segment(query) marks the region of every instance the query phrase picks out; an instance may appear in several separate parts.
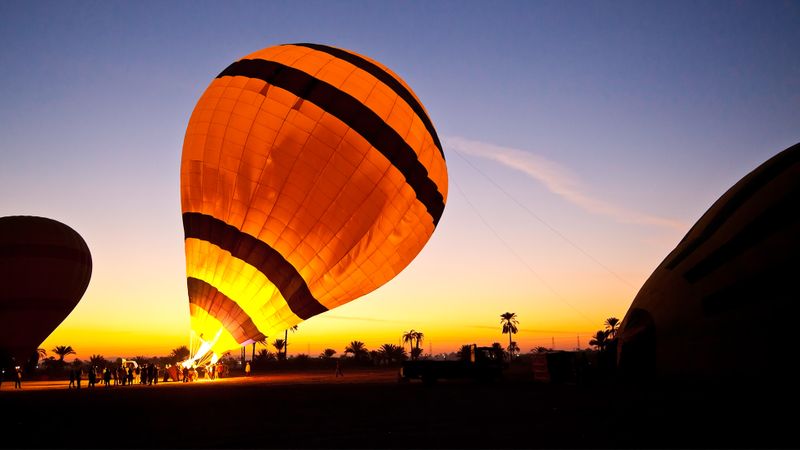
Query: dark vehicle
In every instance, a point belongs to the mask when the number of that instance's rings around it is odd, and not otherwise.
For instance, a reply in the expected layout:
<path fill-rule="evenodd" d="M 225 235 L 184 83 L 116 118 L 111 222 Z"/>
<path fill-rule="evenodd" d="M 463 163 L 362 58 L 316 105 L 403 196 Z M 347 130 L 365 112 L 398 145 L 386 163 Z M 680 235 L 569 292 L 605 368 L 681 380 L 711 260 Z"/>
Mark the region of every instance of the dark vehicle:
<path fill-rule="evenodd" d="M 406 382 L 412 379 L 420 379 L 425 383 L 433 383 L 440 379 L 472 379 L 478 381 L 490 382 L 501 377 L 505 366 L 502 352 L 492 347 L 479 347 L 473 344 L 469 346 L 469 352 L 464 352 L 459 360 L 415 360 L 403 361 L 399 376 L 399 382 Z"/>

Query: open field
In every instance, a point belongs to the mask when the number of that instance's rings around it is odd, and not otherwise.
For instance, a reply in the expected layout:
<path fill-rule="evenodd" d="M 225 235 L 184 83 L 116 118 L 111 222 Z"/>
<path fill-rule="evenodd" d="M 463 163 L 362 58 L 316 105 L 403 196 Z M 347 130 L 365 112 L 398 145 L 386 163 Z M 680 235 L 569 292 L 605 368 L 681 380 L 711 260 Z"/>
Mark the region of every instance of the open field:
<path fill-rule="evenodd" d="M 774 387 L 745 392 L 740 388 L 639 388 L 610 385 L 579 386 L 535 383 L 523 374 L 494 384 L 478 384 L 467 381 L 440 382 L 430 387 L 417 382 L 398 384 L 395 369 L 345 371 L 345 378 L 334 378 L 331 372 L 298 372 L 190 383 L 160 383 L 156 386 L 102 387 L 67 391 L 65 382 L 27 382 L 15 393 L 12 383 L 4 382 L 0 398 L 3 408 L 3 448 L 483 448 L 798 448 L 800 441 L 795 431 L 794 396 L 781 395 Z"/>

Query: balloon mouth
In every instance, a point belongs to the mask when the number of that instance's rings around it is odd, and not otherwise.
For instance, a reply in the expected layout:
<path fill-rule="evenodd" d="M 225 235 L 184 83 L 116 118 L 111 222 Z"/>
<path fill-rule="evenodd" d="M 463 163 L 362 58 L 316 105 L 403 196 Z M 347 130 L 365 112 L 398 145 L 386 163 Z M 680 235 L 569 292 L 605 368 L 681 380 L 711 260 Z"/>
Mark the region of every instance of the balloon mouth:
<path fill-rule="evenodd" d="M 196 336 L 194 330 L 192 330 L 191 348 L 197 348 L 193 356 L 180 364 L 182 367 L 189 368 L 210 364 L 215 364 L 219 359 L 219 355 L 212 350 L 219 339 L 223 331 L 223 327 L 220 327 L 213 339 L 206 341 L 203 337 L 203 335 Z"/>

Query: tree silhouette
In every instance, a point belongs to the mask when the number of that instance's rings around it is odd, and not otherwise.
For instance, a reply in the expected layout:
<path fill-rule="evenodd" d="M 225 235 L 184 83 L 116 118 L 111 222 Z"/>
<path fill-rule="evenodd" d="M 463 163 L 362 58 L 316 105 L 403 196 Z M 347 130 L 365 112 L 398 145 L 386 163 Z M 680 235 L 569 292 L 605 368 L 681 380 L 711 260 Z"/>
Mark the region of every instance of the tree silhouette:
<path fill-rule="evenodd" d="M 106 359 L 103 356 L 94 354 L 96 355 L 91 355 L 90 360 L 90 364 L 91 366 L 100 367 L 105 367 L 107 363 Z"/>
<path fill-rule="evenodd" d="M 345 348 L 344 352 L 345 354 L 352 353 L 355 360 L 359 361 L 364 359 L 369 353 L 364 343 L 360 341 L 353 341 Z"/>
<path fill-rule="evenodd" d="M 415 349 L 417 350 L 417 354 L 421 354 L 420 348 L 420 344 L 424 339 L 424 333 L 420 331 L 416 331 L 414 334 L 415 342 L 416 340 Z M 413 351 L 412 354 L 414 353 Z"/>
<path fill-rule="evenodd" d="M 179 362 L 187 360 L 190 356 L 190 351 L 187 346 L 183 345 L 176 348 L 172 350 L 169 357 L 173 362 L 173 364 L 177 364 Z"/>
<path fill-rule="evenodd" d="M 284 360 L 287 359 L 288 353 L 288 331 L 292 330 L 293 334 L 298 329 L 298 325 L 293 325 L 295 326 L 290 327 L 285 330 L 284 347 Z"/>
<path fill-rule="evenodd" d="M 404 348 L 400 346 L 392 344 L 384 344 L 379 348 L 378 353 L 380 358 L 386 361 L 388 366 L 394 362 L 399 362 L 406 359 L 406 353 Z"/>
<path fill-rule="evenodd" d="M 518 320 L 515 313 L 507 312 L 502 314 L 501 315 L 502 334 L 509 334 L 509 349 L 512 345 L 512 335 L 518 333 Z"/>
<path fill-rule="evenodd" d="M 612 338 L 616 337 L 617 330 L 620 320 L 615 317 L 609 317 L 604 324 L 607 330 L 608 336 Z"/>
<path fill-rule="evenodd" d="M 75 350 L 70 346 L 57 346 L 51 350 L 54 353 L 59 356 L 59 362 L 63 362 L 65 357 L 68 355 L 72 354 L 76 354 Z"/>
<path fill-rule="evenodd" d="M 598 330 L 591 340 L 590 339 L 589 345 L 598 347 L 596 348 L 601 351 L 605 349 L 607 341 L 608 332 L 603 330 Z"/>
<path fill-rule="evenodd" d="M 272 344 L 272 346 L 276 349 L 278 356 L 279 354 L 279 359 L 281 359 L 285 360 L 286 356 L 283 352 L 283 350 L 285 346 L 285 341 L 282 339 L 275 339 Z"/>
<path fill-rule="evenodd" d="M 412 330 L 407 331 L 402 334 L 402 340 L 403 344 L 409 343 L 409 349 L 410 351 L 412 347 L 413 349 L 413 344 L 416 337 L 416 332 L 414 329 L 410 329 Z"/>
<path fill-rule="evenodd" d="M 338 352 L 335 350 L 330 348 L 326 348 L 320 355 L 320 358 L 325 359 L 330 359 Z"/>
<path fill-rule="evenodd" d="M 492 348 L 492 352 L 498 359 L 502 359 L 506 353 L 502 346 L 499 342 L 494 342 L 491 347 Z"/>

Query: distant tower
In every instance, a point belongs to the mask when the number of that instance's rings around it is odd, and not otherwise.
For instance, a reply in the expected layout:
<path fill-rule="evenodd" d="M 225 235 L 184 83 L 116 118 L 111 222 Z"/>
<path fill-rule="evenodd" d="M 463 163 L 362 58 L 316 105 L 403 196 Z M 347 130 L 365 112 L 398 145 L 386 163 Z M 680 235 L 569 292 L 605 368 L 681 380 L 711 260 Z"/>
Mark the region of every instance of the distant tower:
<path fill-rule="evenodd" d="M 555 344 L 554 337 L 551 337 L 551 349 L 555 350 Z"/>

